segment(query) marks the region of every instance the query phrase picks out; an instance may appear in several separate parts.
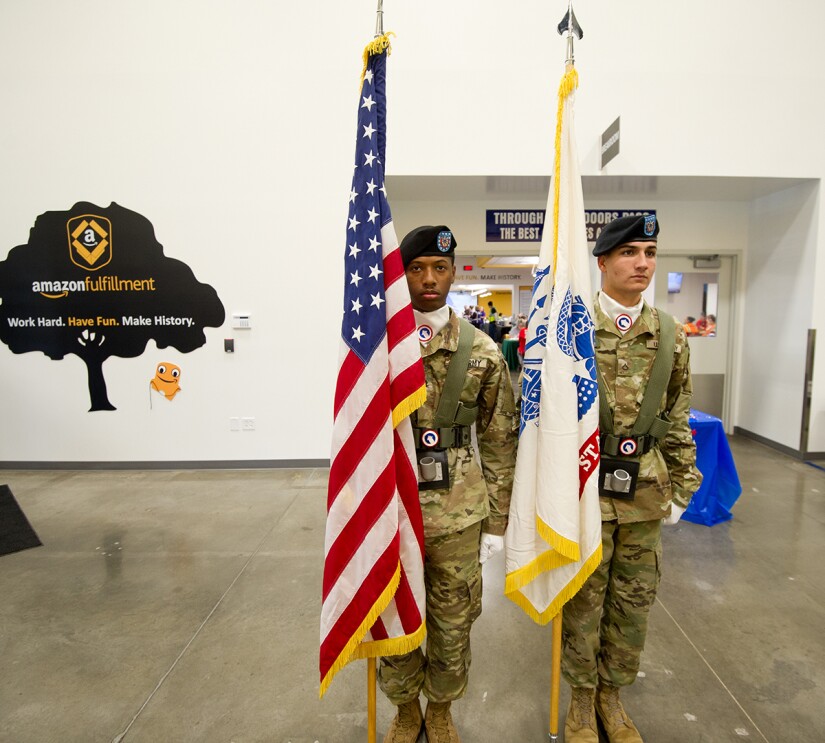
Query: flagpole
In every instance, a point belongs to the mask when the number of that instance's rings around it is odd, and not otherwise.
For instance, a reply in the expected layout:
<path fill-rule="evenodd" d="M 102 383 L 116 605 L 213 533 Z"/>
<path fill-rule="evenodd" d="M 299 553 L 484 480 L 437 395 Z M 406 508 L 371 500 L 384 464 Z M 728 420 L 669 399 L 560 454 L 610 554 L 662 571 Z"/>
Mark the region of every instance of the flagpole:
<path fill-rule="evenodd" d="M 368 743 L 376 743 L 377 738 L 376 735 L 376 660 L 373 656 L 367 659 L 367 688 L 368 710 Z"/>
<path fill-rule="evenodd" d="M 550 723 L 550 730 L 549 737 L 551 741 L 558 741 L 558 735 L 559 703 L 560 691 L 561 650 L 562 628 L 562 611 L 552 620 L 552 657 L 551 680 Z"/>
<path fill-rule="evenodd" d="M 562 609 L 552 621 L 551 664 L 550 714 L 549 723 L 549 739 L 555 743 L 559 738 L 559 710 L 561 675 L 562 619 Z M 567 12 L 557 28 L 560 35 L 567 34 L 567 48 L 565 64 L 565 72 L 569 72 L 575 66 L 574 47 L 574 37 L 582 38 L 583 32 L 575 17 L 572 0 L 569 0 Z"/>
<path fill-rule="evenodd" d="M 367 659 L 367 683 L 368 743 L 377 743 L 377 724 L 376 720 L 377 716 L 376 691 L 376 660 L 374 656 Z M 377 10 L 376 19 L 375 38 L 383 37 L 383 0 L 377 0 Z"/>

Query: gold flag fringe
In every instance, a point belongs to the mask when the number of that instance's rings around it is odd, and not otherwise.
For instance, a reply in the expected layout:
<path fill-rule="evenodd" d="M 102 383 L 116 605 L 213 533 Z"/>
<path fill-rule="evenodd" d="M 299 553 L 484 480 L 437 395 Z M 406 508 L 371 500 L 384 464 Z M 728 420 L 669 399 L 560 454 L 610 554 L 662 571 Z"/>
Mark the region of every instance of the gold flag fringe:
<path fill-rule="evenodd" d="M 399 562 L 390 581 L 372 607 L 360 625 L 349 640 L 322 680 L 318 697 L 323 697 L 335 675 L 351 660 L 361 641 L 371 627 L 387 607 L 395 592 L 400 582 L 400 572 L 401 566 Z"/>
<path fill-rule="evenodd" d="M 560 193 L 561 145 L 563 110 L 565 101 L 575 90 L 578 86 L 578 75 L 576 69 L 571 66 L 566 72 L 562 79 L 559 87 L 558 96 L 557 121 L 554 146 L 555 150 L 555 157 L 553 178 L 554 196 L 553 215 L 554 219 L 553 252 L 553 272 L 554 280 L 557 262 L 558 238 L 558 225 Z"/>
<path fill-rule="evenodd" d="M 393 428 L 397 428 L 401 421 L 410 415 L 416 410 L 423 405 L 426 400 L 426 387 L 422 386 L 394 407 L 392 414 Z"/>
<path fill-rule="evenodd" d="M 356 659 L 405 654 L 411 652 L 421 645 L 426 635 L 426 623 L 422 620 L 421 626 L 413 633 L 399 637 L 382 640 L 363 642 L 355 649 L 352 658 Z"/>
<path fill-rule="evenodd" d="M 366 45 L 363 52 L 363 65 L 360 80 L 362 86 L 370 55 L 382 54 L 386 49 L 388 55 L 391 54 L 391 46 L 390 37 L 396 35 L 392 32 L 388 32 L 381 36 L 377 37 L 371 42 Z"/>
<path fill-rule="evenodd" d="M 535 568 L 541 559 L 550 553 L 544 553 L 531 563 L 520 570 L 507 576 L 505 586 L 505 595 L 519 607 L 538 624 L 544 625 L 557 616 L 566 602 L 573 598 L 600 563 L 602 558 L 602 547 L 600 542 L 597 549 L 582 565 L 574 577 L 559 592 L 547 608 L 540 612 L 536 609 L 525 595 L 519 589 L 533 578 L 525 580 L 527 571 L 536 570 L 534 577 L 545 570 Z"/>

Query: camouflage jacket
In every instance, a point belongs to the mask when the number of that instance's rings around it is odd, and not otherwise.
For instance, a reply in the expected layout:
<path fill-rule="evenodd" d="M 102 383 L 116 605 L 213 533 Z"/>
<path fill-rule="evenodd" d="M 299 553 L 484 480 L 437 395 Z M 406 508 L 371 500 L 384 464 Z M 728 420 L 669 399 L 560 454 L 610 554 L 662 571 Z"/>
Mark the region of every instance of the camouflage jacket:
<path fill-rule="evenodd" d="M 477 459 L 472 445 L 447 449 L 451 488 L 419 491 L 424 523 L 425 536 L 430 537 L 455 532 L 483 519 L 482 530 L 487 533 L 503 535 L 507 526 L 514 473 L 518 426 L 518 415 L 508 368 L 498 348 L 488 335 L 474 328 L 475 333 L 468 370 L 460 398 L 461 402 L 478 404 L 475 432 L 479 450 Z M 428 427 L 433 419 L 439 403 L 451 357 L 458 347 L 459 319 L 451 310 L 448 323 L 421 351 L 425 367 L 427 400 L 413 415 L 413 426 Z"/>
<path fill-rule="evenodd" d="M 669 514 L 671 501 L 685 508 L 701 483 L 702 477 L 695 464 L 695 447 L 689 423 L 689 413 L 692 391 L 687 340 L 683 326 L 677 321 L 673 366 L 666 392 L 658 408 L 658 416 L 665 414 L 672 423 L 669 433 L 653 449 L 641 456 L 639 478 L 634 501 L 624 501 L 601 497 L 602 520 L 617 520 L 622 523 L 661 519 Z M 613 322 L 603 311 L 596 299 L 594 310 L 597 362 L 607 388 L 605 392 L 614 423 L 614 431 L 617 435 L 629 434 L 637 418 L 655 357 L 659 333 L 658 311 L 645 303 L 639 317 L 628 332 L 622 335 Z"/>

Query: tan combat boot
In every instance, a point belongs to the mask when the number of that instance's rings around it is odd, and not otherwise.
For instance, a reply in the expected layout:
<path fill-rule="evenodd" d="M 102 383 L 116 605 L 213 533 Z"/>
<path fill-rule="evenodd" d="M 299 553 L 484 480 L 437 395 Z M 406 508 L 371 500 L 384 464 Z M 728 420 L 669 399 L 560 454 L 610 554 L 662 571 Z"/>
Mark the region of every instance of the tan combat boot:
<path fill-rule="evenodd" d="M 450 711 L 450 702 L 442 703 L 436 703 L 432 701 L 428 703 L 425 715 L 425 727 L 428 743 L 460 743 L 460 739 L 453 723 Z"/>
<path fill-rule="evenodd" d="M 600 685 L 596 693 L 596 711 L 603 724 L 610 743 L 644 743 L 637 729 L 626 713 L 619 699 L 619 688 L 606 685 Z"/>
<path fill-rule="evenodd" d="M 599 743 L 594 706 L 595 689 L 580 687 L 572 687 L 572 694 L 565 725 L 565 743 Z"/>
<path fill-rule="evenodd" d="M 422 727 L 423 718 L 419 701 L 415 699 L 414 701 L 398 705 L 398 711 L 396 716 L 393 720 L 383 743 L 416 743 Z"/>

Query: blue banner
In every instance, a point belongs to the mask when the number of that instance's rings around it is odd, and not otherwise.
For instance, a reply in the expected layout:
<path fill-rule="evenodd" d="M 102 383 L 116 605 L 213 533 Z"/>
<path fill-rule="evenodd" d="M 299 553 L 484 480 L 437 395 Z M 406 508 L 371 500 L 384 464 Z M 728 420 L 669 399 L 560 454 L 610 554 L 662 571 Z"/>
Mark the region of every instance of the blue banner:
<path fill-rule="evenodd" d="M 486 214 L 486 242 L 540 242 L 544 225 L 545 209 L 487 209 Z M 604 226 L 619 217 L 635 215 L 655 215 L 657 210 L 647 209 L 615 209 L 609 210 L 585 209 L 585 220 L 588 242 L 595 242 Z"/>

